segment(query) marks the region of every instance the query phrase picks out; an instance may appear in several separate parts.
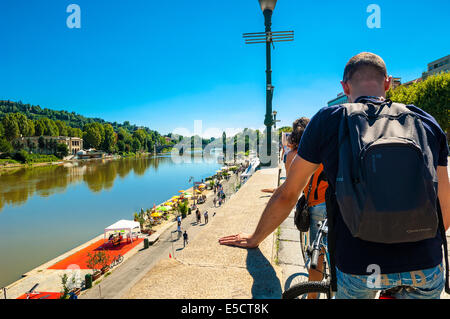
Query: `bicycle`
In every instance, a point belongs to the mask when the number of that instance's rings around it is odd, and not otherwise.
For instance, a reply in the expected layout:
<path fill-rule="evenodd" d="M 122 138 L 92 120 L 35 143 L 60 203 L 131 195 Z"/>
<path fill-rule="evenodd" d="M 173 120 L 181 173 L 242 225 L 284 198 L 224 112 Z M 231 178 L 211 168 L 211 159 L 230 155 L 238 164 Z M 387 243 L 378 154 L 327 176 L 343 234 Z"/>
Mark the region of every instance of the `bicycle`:
<path fill-rule="evenodd" d="M 327 265 L 330 265 L 329 253 L 325 242 L 328 231 L 328 227 L 327 218 L 323 222 L 318 222 L 319 229 L 312 245 L 309 245 L 309 232 L 300 232 L 300 245 L 306 269 L 313 269 L 317 270 L 319 256 L 324 256 L 322 270 L 324 281 L 312 281 L 297 283 L 283 292 L 282 299 L 306 299 L 310 293 L 318 294 L 319 299 L 325 296 L 327 299 L 331 299 L 330 276 Z"/>
<path fill-rule="evenodd" d="M 328 232 L 327 218 L 323 222 L 319 222 L 319 231 L 312 245 L 309 245 L 309 232 L 301 232 L 300 235 L 301 250 L 304 258 L 306 268 L 316 269 L 319 256 L 324 254 L 320 252 L 324 251 L 326 256 L 323 262 L 323 268 L 322 272 L 325 280 L 321 281 L 309 281 L 296 284 L 284 291 L 282 295 L 282 299 L 306 299 L 308 295 L 313 293 L 318 295 L 319 299 L 323 297 L 330 300 L 332 297 L 331 286 L 330 282 L 331 276 L 327 271 L 327 264 L 330 265 L 329 253 L 327 247 L 324 242 L 324 240 Z M 394 295 L 403 290 L 410 291 L 415 289 L 409 286 L 398 286 L 380 291 L 378 298 L 381 299 L 396 299 Z"/>
<path fill-rule="evenodd" d="M 118 255 L 113 258 L 113 260 L 110 265 L 110 268 L 112 268 L 116 266 L 122 262 L 124 258 L 121 254 Z"/>

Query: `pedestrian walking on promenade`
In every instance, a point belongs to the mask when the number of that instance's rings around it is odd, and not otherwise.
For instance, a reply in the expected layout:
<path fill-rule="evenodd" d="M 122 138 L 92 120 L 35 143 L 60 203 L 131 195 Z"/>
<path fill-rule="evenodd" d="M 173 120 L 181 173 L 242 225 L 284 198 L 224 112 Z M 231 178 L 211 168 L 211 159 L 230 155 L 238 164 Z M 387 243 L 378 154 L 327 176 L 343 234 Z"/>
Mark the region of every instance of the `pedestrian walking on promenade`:
<path fill-rule="evenodd" d="M 217 202 L 217 198 L 215 196 L 213 200 L 214 207 L 216 207 Z"/>
<path fill-rule="evenodd" d="M 201 221 L 201 215 L 199 209 L 196 210 L 196 215 L 197 223 L 198 225 Z"/>
<path fill-rule="evenodd" d="M 177 232 L 178 236 L 177 240 L 180 239 L 182 232 L 181 228 L 181 224 L 180 223 L 177 227 Z"/>
<path fill-rule="evenodd" d="M 206 225 L 208 222 L 208 211 L 205 211 L 204 215 L 205 223 Z"/>
<path fill-rule="evenodd" d="M 188 245 L 188 235 L 186 229 L 183 234 L 184 244 L 184 248 L 186 245 L 187 243 Z"/>

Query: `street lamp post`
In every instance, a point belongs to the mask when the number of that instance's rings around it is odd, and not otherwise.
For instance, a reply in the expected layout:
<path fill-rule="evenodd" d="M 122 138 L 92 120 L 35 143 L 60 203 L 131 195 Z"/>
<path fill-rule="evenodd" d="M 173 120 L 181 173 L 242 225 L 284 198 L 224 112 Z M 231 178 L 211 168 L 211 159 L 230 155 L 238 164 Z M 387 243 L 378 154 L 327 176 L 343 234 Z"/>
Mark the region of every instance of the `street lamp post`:
<path fill-rule="evenodd" d="M 274 86 L 272 86 L 271 52 L 271 48 L 274 42 L 279 42 L 292 41 L 294 38 L 294 31 L 284 31 L 272 32 L 271 28 L 272 22 L 272 15 L 278 0 L 258 0 L 265 19 L 265 32 L 253 33 L 245 33 L 243 36 L 245 40 L 246 44 L 262 43 L 266 43 L 266 111 L 264 123 L 266 127 L 267 141 L 267 157 L 271 159 L 272 135 L 272 126 L 274 123 L 272 109 L 272 105 Z"/>
<path fill-rule="evenodd" d="M 278 111 L 273 111 L 273 119 L 274 129 L 276 129 L 276 123 L 279 122 L 280 122 L 280 120 L 276 120 L 277 112 Z"/>
<path fill-rule="evenodd" d="M 268 39 L 270 39 L 272 20 L 272 15 L 276 5 L 277 0 L 259 0 L 264 17 L 265 21 L 265 32 L 267 36 L 266 45 L 266 111 L 264 123 L 266 127 L 267 141 L 267 155 L 269 159 L 271 156 L 271 146 L 272 142 L 271 129 L 273 124 L 272 119 L 272 108 L 273 92 L 274 88 L 272 85 L 271 53 L 271 48 L 272 42 Z"/>

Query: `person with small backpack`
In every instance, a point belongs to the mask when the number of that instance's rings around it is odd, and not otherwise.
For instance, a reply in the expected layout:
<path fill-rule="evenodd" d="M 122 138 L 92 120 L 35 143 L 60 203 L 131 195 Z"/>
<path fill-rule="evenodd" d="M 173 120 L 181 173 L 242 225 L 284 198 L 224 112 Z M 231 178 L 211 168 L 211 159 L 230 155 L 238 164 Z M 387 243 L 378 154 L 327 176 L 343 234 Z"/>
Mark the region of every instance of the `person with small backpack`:
<path fill-rule="evenodd" d="M 385 63 L 379 56 L 372 53 L 364 52 L 351 58 L 345 67 L 342 85 L 350 103 L 322 108 L 311 120 L 302 136 L 297 155 L 292 163 L 286 180 L 276 191 L 269 201 L 253 234 L 237 234 L 219 238 L 219 244 L 255 248 L 286 219 L 312 174 L 323 164 L 329 186 L 326 192 L 326 201 L 328 220 L 328 246 L 330 257 L 331 287 L 337 299 L 372 299 L 380 291 L 406 285 L 409 289 L 401 289 L 393 296 L 397 298 L 426 299 L 439 299 L 444 287 L 446 293 L 450 293 L 447 243 L 445 233 L 450 225 L 450 187 L 447 165 L 449 152 L 446 135 L 433 117 L 416 106 L 399 104 L 386 99 L 386 91 L 390 88 L 392 77 L 388 76 Z"/>
<path fill-rule="evenodd" d="M 184 245 L 183 247 L 187 246 L 185 245 L 188 244 L 188 235 L 186 229 L 183 234 L 183 239 L 184 239 L 183 243 Z"/>
<path fill-rule="evenodd" d="M 197 223 L 198 225 L 201 221 L 201 214 L 199 209 L 197 209 L 196 212 L 196 217 Z"/>
<path fill-rule="evenodd" d="M 309 245 L 312 245 L 316 237 L 319 230 L 319 226 L 318 223 L 323 221 L 327 218 L 327 214 L 325 200 L 325 193 L 328 187 L 322 163 L 311 177 L 306 187 L 304 188 L 302 197 L 298 201 L 296 207 L 296 214 L 305 213 L 307 220 L 304 231 L 309 230 Z M 292 131 L 288 138 L 289 142 L 293 149 L 297 150 L 303 134 L 309 122 L 308 118 L 303 117 L 294 121 Z M 324 251 L 322 251 L 318 261 L 317 269 L 308 268 L 308 274 L 309 272 L 308 281 L 321 281 L 323 278 L 323 261 Z M 295 157 L 296 151 L 291 151 L 288 156 L 290 163 L 286 163 L 287 173 L 288 175 L 290 164 Z M 313 299 L 317 298 L 317 294 L 309 294 L 307 299 Z M 325 238 L 325 245 L 326 243 L 326 236 Z"/>
<path fill-rule="evenodd" d="M 327 217 L 325 199 L 325 193 L 328 186 L 322 164 L 317 171 L 313 174 L 303 192 L 304 195 L 298 200 L 296 207 L 296 211 L 305 211 L 307 220 L 305 228 L 300 231 L 309 231 L 309 244 L 312 245 L 316 237 L 319 230 L 318 223 L 325 220 Z M 291 164 L 296 155 L 299 144 L 303 134 L 310 120 L 304 116 L 295 120 L 292 125 L 292 131 L 287 139 L 291 149 L 287 154 L 285 163 L 286 175 L 288 175 Z M 319 257 L 317 269 L 309 268 L 309 272 L 308 281 L 321 281 L 323 278 L 323 254 Z M 262 192 L 273 193 L 277 189 L 262 189 Z M 313 299 L 317 298 L 316 294 L 310 294 L 308 298 Z"/>

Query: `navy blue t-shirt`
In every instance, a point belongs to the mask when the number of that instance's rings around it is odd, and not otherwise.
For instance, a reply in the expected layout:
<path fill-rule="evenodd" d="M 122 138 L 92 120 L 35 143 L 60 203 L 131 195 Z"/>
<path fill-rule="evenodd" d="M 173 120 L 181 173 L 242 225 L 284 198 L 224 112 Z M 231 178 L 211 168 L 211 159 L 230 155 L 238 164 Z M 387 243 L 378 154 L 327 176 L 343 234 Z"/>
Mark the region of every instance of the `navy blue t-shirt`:
<path fill-rule="evenodd" d="M 386 244 L 375 243 L 361 240 L 352 236 L 339 213 L 336 219 L 336 246 L 335 257 L 336 265 L 342 272 L 357 275 L 368 275 L 367 267 L 372 264 L 379 265 L 383 274 L 404 272 L 431 268 L 439 265 L 442 261 L 441 239 L 439 231 L 435 238 L 429 239 L 414 243 Z M 335 190 L 338 167 L 338 130 L 344 107 L 340 105 L 336 105 L 323 108 L 312 118 L 302 136 L 298 150 L 298 155 L 309 162 L 317 164 L 322 163 L 329 183 Z M 408 109 L 417 114 L 422 121 L 427 134 L 427 138 L 433 155 L 434 166 L 447 166 L 448 146 L 446 136 L 434 118 L 422 110 L 412 105 L 407 105 Z M 367 101 L 377 102 L 367 97 Z"/>

